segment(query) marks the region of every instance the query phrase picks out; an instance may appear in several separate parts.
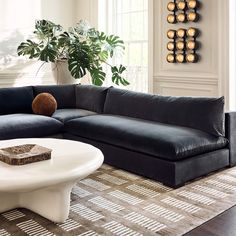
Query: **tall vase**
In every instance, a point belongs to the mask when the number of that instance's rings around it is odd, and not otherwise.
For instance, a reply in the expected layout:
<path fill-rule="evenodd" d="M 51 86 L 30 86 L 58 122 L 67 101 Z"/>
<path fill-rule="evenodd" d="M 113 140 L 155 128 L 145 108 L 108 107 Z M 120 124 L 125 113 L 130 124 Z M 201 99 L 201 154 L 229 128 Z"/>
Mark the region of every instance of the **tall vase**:
<path fill-rule="evenodd" d="M 51 64 L 52 72 L 54 80 L 57 85 L 74 84 L 91 84 L 91 77 L 89 73 L 90 72 L 86 73 L 86 75 L 79 79 L 76 79 L 73 77 L 68 69 L 68 64 L 67 60 L 57 60 L 56 62 Z"/>

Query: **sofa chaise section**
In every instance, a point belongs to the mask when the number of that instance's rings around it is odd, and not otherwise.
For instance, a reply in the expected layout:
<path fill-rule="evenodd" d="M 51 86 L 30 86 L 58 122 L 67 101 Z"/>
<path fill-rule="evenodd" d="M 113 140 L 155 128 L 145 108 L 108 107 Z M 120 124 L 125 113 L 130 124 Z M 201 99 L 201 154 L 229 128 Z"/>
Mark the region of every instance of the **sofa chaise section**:
<path fill-rule="evenodd" d="M 182 186 L 185 182 L 230 165 L 228 140 L 225 138 L 224 115 L 224 97 L 217 98 L 167 97 L 140 93 L 114 88 L 109 88 L 107 93 L 102 115 L 97 115 L 70 120 L 65 123 L 65 130 L 64 137 L 67 138 L 89 143 L 99 148 L 103 151 L 105 158 L 105 162 L 114 166 L 160 181 L 169 186 L 174 187 Z"/>

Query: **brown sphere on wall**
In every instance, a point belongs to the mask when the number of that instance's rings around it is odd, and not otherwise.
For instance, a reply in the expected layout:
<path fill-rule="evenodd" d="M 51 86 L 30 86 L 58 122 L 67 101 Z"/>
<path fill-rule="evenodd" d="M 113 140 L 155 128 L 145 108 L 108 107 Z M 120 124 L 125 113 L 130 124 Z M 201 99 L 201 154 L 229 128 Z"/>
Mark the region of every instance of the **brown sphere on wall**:
<path fill-rule="evenodd" d="M 186 56 L 186 61 L 190 63 L 193 63 L 197 61 L 197 59 L 198 59 L 196 54 L 192 53 L 188 53 Z"/>
<path fill-rule="evenodd" d="M 183 50 L 185 47 L 185 42 L 183 41 L 180 41 L 176 42 L 176 48 L 179 50 Z"/>
<path fill-rule="evenodd" d="M 167 9 L 170 11 L 174 11 L 176 7 L 176 4 L 173 2 L 169 2 L 167 5 Z"/>
<path fill-rule="evenodd" d="M 187 15 L 187 17 L 188 21 L 195 22 L 198 20 L 198 14 L 194 12 L 189 12 Z"/>
<path fill-rule="evenodd" d="M 57 108 L 57 102 L 53 96 L 51 94 L 47 93 L 39 93 L 34 99 L 32 103 L 32 109 L 35 114 L 41 115 L 50 116 L 54 113 Z"/>
<path fill-rule="evenodd" d="M 184 13 L 180 13 L 176 16 L 178 17 L 176 17 L 178 22 L 185 22 L 186 18 L 186 15 Z"/>
<path fill-rule="evenodd" d="M 176 34 L 176 31 L 174 30 L 168 30 L 167 35 L 168 38 L 170 39 L 174 39 Z"/>
<path fill-rule="evenodd" d="M 175 43 L 173 42 L 168 42 L 167 44 L 167 48 L 169 51 L 173 51 L 175 48 Z"/>
<path fill-rule="evenodd" d="M 186 30 L 182 28 L 178 29 L 176 33 L 179 38 L 184 38 L 186 33 Z"/>
<path fill-rule="evenodd" d="M 181 53 L 177 53 L 179 54 L 176 54 L 176 61 L 179 63 L 183 63 L 185 59 L 184 56 L 185 55 Z"/>
<path fill-rule="evenodd" d="M 198 33 L 197 29 L 192 27 L 188 29 L 187 32 L 187 36 L 190 37 L 196 37 Z"/>
<path fill-rule="evenodd" d="M 176 22 L 176 18 L 174 14 L 169 14 L 167 17 L 168 24 L 169 23 L 174 24 Z"/>
<path fill-rule="evenodd" d="M 193 40 L 189 40 L 188 42 L 187 40 L 186 46 L 188 50 L 193 50 L 197 49 L 197 43 Z"/>
<path fill-rule="evenodd" d="M 197 6 L 197 1 L 195 0 L 189 0 L 187 3 L 189 9 L 195 9 Z"/>
<path fill-rule="evenodd" d="M 171 54 L 168 54 L 166 60 L 167 58 L 167 62 L 172 63 L 176 62 L 175 61 L 175 57 L 173 53 L 169 53 Z"/>
<path fill-rule="evenodd" d="M 186 5 L 185 1 L 182 0 L 177 3 L 177 8 L 180 10 L 184 10 L 186 6 Z"/>

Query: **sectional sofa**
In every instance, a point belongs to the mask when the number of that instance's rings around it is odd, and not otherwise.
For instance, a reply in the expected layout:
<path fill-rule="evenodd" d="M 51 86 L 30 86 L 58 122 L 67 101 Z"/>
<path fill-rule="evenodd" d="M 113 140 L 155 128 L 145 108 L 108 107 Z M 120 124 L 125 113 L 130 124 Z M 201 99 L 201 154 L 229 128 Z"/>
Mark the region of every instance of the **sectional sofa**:
<path fill-rule="evenodd" d="M 224 113 L 224 98 L 213 98 L 169 97 L 133 92 L 112 87 L 108 88 L 103 87 L 76 85 L 68 85 L 60 86 L 53 85 L 49 86 L 31 86 L 15 88 L 0 88 L 0 140 L 28 137 L 50 137 L 70 139 L 89 143 L 101 149 L 105 157 L 105 162 L 116 167 L 157 180 L 168 186 L 178 187 L 190 180 L 220 169 L 236 165 L 236 112 Z M 43 92 L 49 92 L 56 98 L 58 105 L 56 112 L 50 117 L 37 115 L 32 113 L 31 105 L 35 96 Z"/>

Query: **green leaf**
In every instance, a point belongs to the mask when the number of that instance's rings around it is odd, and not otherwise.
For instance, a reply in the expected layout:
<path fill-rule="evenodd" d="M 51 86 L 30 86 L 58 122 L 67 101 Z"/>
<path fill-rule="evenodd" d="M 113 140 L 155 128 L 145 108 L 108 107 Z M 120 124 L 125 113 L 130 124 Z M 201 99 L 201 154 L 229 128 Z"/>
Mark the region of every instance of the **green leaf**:
<path fill-rule="evenodd" d="M 81 43 L 77 42 L 73 44 L 72 44 L 69 49 L 68 68 L 74 78 L 79 78 L 83 77 L 86 73 L 86 69 L 89 70 L 90 70 L 90 65 L 92 64 L 93 60 L 93 54 L 91 53 L 91 49 L 85 42 Z"/>
<path fill-rule="evenodd" d="M 40 45 L 30 40 L 25 41 L 27 42 L 23 42 L 18 46 L 17 51 L 17 52 L 19 56 L 22 55 L 28 55 L 30 59 L 35 58 L 37 58 L 39 56 L 40 50 Z"/>
<path fill-rule="evenodd" d="M 83 77 L 86 73 L 86 68 L 83 64 L 81 65 L 80 65 L 78 60 L 71 58 L 68 61 L 68 68 L 71 73 L 72 76 L 76 79 Z"/>
<path fill-rule="evenodd" d="M 108 53 L 108 52 L 104 50 L 100 52 L 99 55 L 100 60 L 105 61 L 109 60 L 108 59 L 109 54 Z"/>
<path fill-rule="evenodd" d="M 63 33 L 59 35 L 58 40 L 58 49 L 59 49 L 61 53 L 62 54 L 58 56 L 62 58 L 63 58 L 67 57 L 68 51 L 68 49 L 73 41 L 74 41 L 74 38 L 72 34 L 71 36 L 71 34 L 67 32 L 63 32 Z"/>
<path fill-rule="evenodd" d="M 49 43 L 44 47 L 45 48 L 41 50 L 39 57 L 40 60 L 42 61 L 49 62 L 47 61 L 54 62 L 55 62 L 58 57 L 58 51 L 53 44 Z"/>
<path fill-rule="evenodd" d="M 90 28 L 87 33 L 87 35 L 91 40 L 96 41 L 96 40 L 99 36 L 97 29 L 96 31 L 95 28 Z"/>
<path fill-rule="evenodd" d="M 98 86 L 102 86 L 103 83 L 106 77 L 106 73 L 104 73 L 102 67 L 93 67 L 90 69 L 90 73 L 92 78 L 92 82 L 93 84 Z"/>
<path fill-rule="evenodd" d="M 39 55 L 39 59 L 42 61 L 47 61 L 45 62 L 51 61 L 49 62 L 54 62 L 58 59 L 59 53 L 57 46 L 57 40 L 54 36 L 51 41 L 42 49 Z"/>
<path fill-rule="evenodd" d="M 122 85 L 126 86 L 130 84 L 123 76 L 122 78 L 122 73 L 127 69 L 122 65 L 120 65 L 119 68 L 115 66 L 113 66 L 111 67 L 112 77 L 112 82 L 118 85 L 122 84 Z"/>
<path fill-rule="evenodd" d="M 100 34 L 98 31 L 98 38 L 100 41 L 104 41 L 106 38 L 107 37 L 105 33 L 104 32 L 100 32 Z"/>
<path fill-rule="evenodd" d="M 119 38 L 120 37 L 113 35 L 111 35 L 106 38 L 107 45 L 106 49 L 110 52 L 110 56 L 113 57 L 114 53 L 114 50 L 117 49 L 123 50 L 125 49 L 124 45 L 124 41 Z"/>
<path fill-rule="evenodd" d="M 35 29 L 37 29 L 33 32 L 39 37 L 37 38 L 43 39 L 53 37 L 59 32 L 62 31 L 62 26 L 53 23 L 53 22 L 46 20 L 37 20 L 35 23 Z"/>
<path fill-rule="evenodd" d="M 91 47 L 90 45 L 92 53 L 95 55 L 99 55 L 101 51 L 101 47 L 100 44 L 96 43 L 97 44 L 93 43 L 95 44 L 91 44 Z"/>

